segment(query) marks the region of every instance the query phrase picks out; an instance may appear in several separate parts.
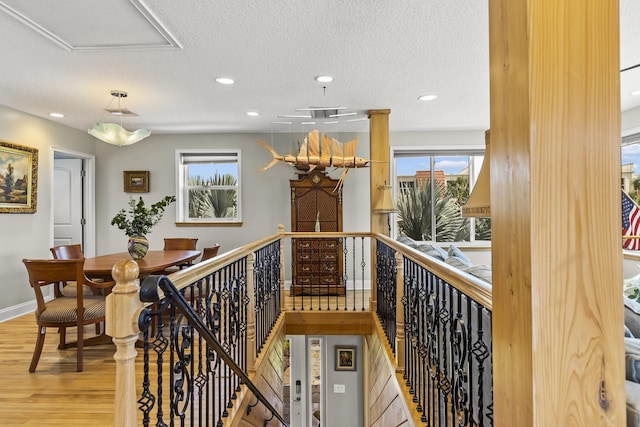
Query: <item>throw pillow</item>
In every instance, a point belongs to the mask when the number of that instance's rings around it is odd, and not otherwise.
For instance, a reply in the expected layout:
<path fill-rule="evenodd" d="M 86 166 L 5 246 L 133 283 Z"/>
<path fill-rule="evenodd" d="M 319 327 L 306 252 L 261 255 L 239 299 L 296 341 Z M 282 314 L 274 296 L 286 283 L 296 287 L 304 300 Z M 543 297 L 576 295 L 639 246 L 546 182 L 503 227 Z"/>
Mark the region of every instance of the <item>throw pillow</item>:
<path fill-rule="evenodd" d="M 409 237 L 404 235 L 402 235 L 397 238 L 397 241 L 410 247 L 415 248 L 418 246 L 416 241 Z"/>
<path fill-rule="evenodd" d="M 640 384 L 640 339 L 634 338 L 624 338 L 625 349 L 626 379 Z"/>
<path fill-rule="evenodd" d="M 479 265 L 475 266 L 468 267 L 465 271 L 473 276 L 492 284 L 492 273 L 491 266 L 487 265 Z"/>
<path fill-rule="evenodd" d="M 425 243 L 417 244 L 417 249 L 421 252 L 425 254 L 433 257 L 441 261 L 445 261 L 448 257 L 447 252 L 443 249 L 438 246 Z"/>
<path fill-rule="evenodd" d="M 634 337 L 640 337 L 640 303 L 628 298 L 624 297 L 624 322 Z"/>
<path fill-rule="evenodd" d="M 472 266 L 471 262 L 457 256 L 448 256 L 448 258 L 444 261 L 448 264 L 464 271 L 470 267 Z"/>
<path fill-rule="evenodd" d="M 457 247 L 453 245 L 450 245 L 449 248 L 448 252 L 448 256 L 453 256 L 457 257 L 461 259 L 470 266 L 473 265 L 472 261 Z"/>

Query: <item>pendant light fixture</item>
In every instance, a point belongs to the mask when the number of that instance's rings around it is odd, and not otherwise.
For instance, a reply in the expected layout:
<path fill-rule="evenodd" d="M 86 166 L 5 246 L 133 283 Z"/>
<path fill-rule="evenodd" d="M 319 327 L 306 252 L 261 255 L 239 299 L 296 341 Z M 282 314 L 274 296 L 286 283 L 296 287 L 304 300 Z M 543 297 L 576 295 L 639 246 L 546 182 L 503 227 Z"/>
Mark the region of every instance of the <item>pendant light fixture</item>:
<path fill-rule="evenodd" d="M 141 128 L 130 132 L 123 127 L 123 119 L 126 117 L 135 117 L 139 116 L 124 105 L 125 98 L 128 96 L 127 92 L 119 90 L 111 90 L 111 96 L 113 97 L 105 109 L 106 113 L 119 117 L 119 123 L 110 123 L 101 121 L 102 117 L 97 121 L 92 128 L 88 130 L 89 134 L 104 142 L 114 145 L 121 146 L 131 145 L 149 136 L 151 132 L 147 129 Z M 117 108 L 111 108 L 111 104 L 117 99 Z"/>

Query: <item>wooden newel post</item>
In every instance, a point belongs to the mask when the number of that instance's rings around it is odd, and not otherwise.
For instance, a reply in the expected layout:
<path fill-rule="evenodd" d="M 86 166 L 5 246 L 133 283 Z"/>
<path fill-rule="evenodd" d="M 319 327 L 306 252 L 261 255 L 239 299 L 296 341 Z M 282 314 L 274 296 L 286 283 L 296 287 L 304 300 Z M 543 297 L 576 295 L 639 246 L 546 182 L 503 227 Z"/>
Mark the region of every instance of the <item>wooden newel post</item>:
<path fill-rule="evenodd" d="M 247 372 L 255 372 L 256 354 L 256 322 L 255 309 L 256 305 L 255 296 L 254 271 L 255 256 L 253 252 L 247 256 L 247 295 L 249 299 L 247 310 L 247 349 L 246 353 L 247 367 Z"/>
<path fill-rule="evenodd" d="M 401 253 L 396 252 L 395 256 L 397 268 L 396 291 L 396 339 L 395 343 L 396 361 L 396 372 L 404 372 L 405 368 L 405 326 L 404 305 L 402 301 L 404 297 L 404 259 Z"/>
<path fill-rule="evenodd" d="M 116 263 L 112 270 L 112 276 L 116 282 L 111 294 L 106 297 L 106 334 L 112 337 L 117 350 L 113 357 L 116 363 L 116 374 L 114 412 L 114 426 L 121 427 L 137 427 L 137 404 L 135 362 L 137 354 L 135 346 L 140 331 L 138 327 L 138 318 L 143 307 L 143 303 L 139 300 L 139 286 L 137 281 L 139 274 L 138 264 L 132 260 L 121 260 Z"/>

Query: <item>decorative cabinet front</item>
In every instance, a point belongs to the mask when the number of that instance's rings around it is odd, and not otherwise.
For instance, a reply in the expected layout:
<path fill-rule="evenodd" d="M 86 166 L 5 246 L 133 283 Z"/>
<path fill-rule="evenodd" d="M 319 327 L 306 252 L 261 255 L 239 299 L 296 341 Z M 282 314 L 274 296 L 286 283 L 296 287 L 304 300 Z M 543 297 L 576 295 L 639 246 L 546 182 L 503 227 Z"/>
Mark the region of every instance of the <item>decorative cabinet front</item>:
<path fill-rule="evenodd" d="M 310 239 L 299 238 L 292 241 L 293 270 L 291 291 L 291 295 L 344 295 L 345 291 L 342 275 L 342 249 L 339 238 Z M 290 180 L 291 194 L 291 230 L 299 232 L 342 232 L 342 193 L 339 191 L 333 192 L 339 182 L 328 177 L 321 171 L 314 171 L 307 175 L 303 175 L 297 180 Z"/>

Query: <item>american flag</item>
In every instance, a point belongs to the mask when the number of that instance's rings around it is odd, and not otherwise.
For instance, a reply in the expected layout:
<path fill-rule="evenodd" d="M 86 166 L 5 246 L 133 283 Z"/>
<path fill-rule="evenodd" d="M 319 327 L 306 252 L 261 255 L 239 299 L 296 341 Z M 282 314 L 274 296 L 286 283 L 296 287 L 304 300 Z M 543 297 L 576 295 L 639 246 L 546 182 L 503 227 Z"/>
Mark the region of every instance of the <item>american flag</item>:
<path fill-rule="evenodd" d="M 630 197 L 622 190 L 622 230 L 623 236 L 636 236 L 640 235 L 640 209 Z M 640 239 L 627 239 L 623 241 L 623 248 L 634 250 L 640 250 Z"/>

